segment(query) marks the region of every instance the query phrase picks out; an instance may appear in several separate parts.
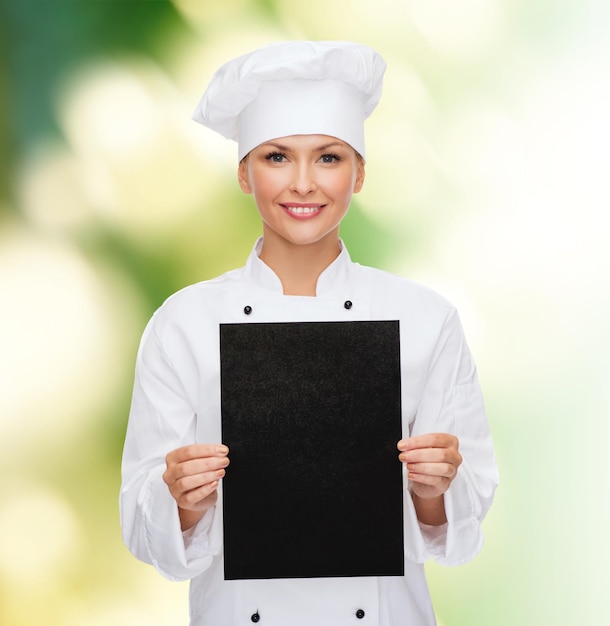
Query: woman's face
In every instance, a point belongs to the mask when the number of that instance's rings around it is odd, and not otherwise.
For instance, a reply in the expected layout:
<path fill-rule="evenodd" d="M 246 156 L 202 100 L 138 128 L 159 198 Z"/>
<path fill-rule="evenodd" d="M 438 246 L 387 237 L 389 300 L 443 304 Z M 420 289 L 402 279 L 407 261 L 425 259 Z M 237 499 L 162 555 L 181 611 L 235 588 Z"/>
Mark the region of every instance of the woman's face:
<path fill-rule="evenodd" d="M 295 245 L 304 245 L 316 243 L 328 237 L 338 238 L 339 226 L 349 207 L 352 195 L 362 188 L 364 177 L 364 164 L 353 148 L 339 139 L 324 135 L 294 135 L 271 140 L 255 147 L 239 165 L 238 178 L 242 190 L 253 195 L 263 222 L 263 233 L 266 246 L 278 238 Z"/>

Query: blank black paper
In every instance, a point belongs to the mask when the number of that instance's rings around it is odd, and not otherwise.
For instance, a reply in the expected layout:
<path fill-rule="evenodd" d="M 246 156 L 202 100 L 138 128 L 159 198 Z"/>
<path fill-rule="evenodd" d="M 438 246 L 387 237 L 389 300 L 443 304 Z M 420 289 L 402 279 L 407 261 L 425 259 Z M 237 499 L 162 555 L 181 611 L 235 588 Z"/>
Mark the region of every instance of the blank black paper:
<path fill-rule="evenodd" d="M 223 482 L 224 551 L 225 579 L 377 576 L 404 575 L 402 471 L 396 444 L 401 437 L 399 327 L 397 321 L 225 324 L 220 326 L 222 439 L 229 448 L 230 465 Z"/>

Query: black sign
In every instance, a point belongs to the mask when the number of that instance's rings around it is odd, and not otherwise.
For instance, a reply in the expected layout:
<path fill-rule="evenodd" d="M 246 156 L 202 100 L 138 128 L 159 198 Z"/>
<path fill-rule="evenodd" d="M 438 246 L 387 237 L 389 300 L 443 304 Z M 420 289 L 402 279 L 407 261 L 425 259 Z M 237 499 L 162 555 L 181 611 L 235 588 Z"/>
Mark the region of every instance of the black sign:
<path fill-rule="evenodd" d="M 230 462 L 223 484 L 225 579 L 244 579 L 404 575 L 402 468 L 395 445 L 402 436 L 399 322 L 395 321 L 342 322 L 225 324 L 220 327 L 221 357 L 222 442 L 228 445 Z"/>

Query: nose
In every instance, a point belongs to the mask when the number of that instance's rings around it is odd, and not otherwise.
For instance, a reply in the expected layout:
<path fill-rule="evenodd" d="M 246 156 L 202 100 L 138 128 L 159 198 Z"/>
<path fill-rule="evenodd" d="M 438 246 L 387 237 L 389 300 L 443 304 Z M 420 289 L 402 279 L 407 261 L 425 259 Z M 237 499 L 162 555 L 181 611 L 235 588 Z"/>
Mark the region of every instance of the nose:
<path fill-rule="evenodd" d="M 291 188 L 293 191 L 302 196 L 306 196 L 317 189 L 313 168 L 309 163 L 305 162 L 295 164 L 294 169 L 294 173 Z"/>

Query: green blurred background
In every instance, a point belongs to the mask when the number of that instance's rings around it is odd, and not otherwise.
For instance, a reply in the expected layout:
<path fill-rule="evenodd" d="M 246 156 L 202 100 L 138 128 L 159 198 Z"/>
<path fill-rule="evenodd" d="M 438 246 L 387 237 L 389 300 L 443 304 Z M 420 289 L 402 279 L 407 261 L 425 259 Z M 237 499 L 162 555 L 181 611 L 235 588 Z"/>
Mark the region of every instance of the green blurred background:
<path fill-rule="evenodd" d="M 610 4 L 605 0 L 364 0 L 100 1 L 4 0 L 0 7 L 0 557 L 0 623 L 9 626 L 156 626 L 187 623 L 187 584 L 170 583 L 133 558 L 121 544 L 117 505 L 121 455 L 138 341 L 146 321 L 164 299 L 179 288 L 243 264 L 260 227 L 250 198 L 242 195 L 235 182 L 235 146 L 190 121 L 190 115 L 213 71 L 225 60 L 268 42 L 296 38 L 356 40 L 376 47 L 388 61 L 384 97 L 367 125 L 367 181 L 341 231 L 354 259 L 425 282 L 457 304 L 479 368 L 501 471 L 501 487 L 485 524 L 486 544 L 478 559 L 460 568 L 427 567 L 440 626 L 605 625 L 610 623 L 608 603 L 610 494 L 608 374 L 610 370 L 609 112 Z"/>

